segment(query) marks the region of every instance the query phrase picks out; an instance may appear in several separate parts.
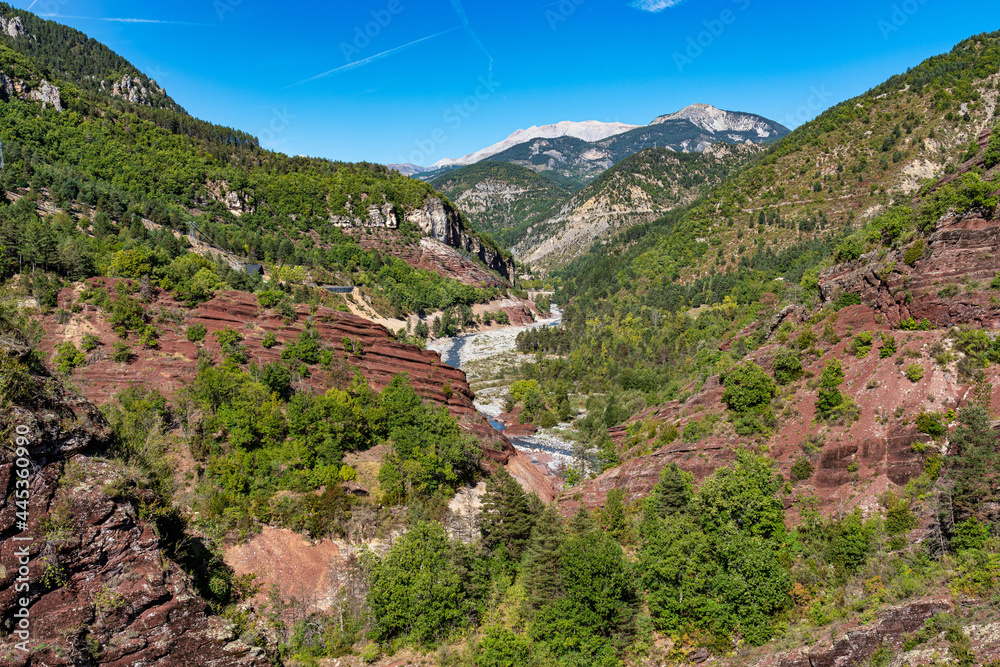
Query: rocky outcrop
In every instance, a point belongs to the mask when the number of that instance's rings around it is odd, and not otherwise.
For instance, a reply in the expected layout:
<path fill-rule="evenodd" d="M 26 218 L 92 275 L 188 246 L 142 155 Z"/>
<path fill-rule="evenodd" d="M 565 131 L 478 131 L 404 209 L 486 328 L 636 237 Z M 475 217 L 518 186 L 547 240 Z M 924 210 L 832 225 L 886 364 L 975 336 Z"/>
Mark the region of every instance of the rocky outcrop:
<path fill-rule="evenodd" d="M 31 37 L 28 32 L 20 16 L 15 16 L 8 19 L 0 15 L 0 31 L 12 38 L 16 39 L 20 37 Z"/>
<path fill-rule="evenodd" d="M 49 105 L 53 106 L 58 111 L 64 110 L 61 103 L 60 92 L 58 88 L 43 79 L 38 86 L 31 90 L 27 94 L 27 99 L 41 102 L 44 109 Z"/>
<path fill-rule="evenodd" d="M 0 70 L 0 99 L 7 102 L 16 97 L 23 100 L 29 100 L 41 102 L 44 109 L 50 105 L 57 111 L 63 111 L 59 88 L 51 84 L 43 78 L 37 85 L 32 85 L 21 79 L 16 79 L 9 77 Z"/>
<path fill-rule="evenodd" d="M 36 377 L 32 403 L 16 405 L 4 418 L 4 429 L 18 427 L 30 453 L 30 492 L 25 525 L 15 502 L 5 502 L 0 509 L 0 615 L 11 620 L 28 601 L 28 652 L 16 647 L 24 639 L 6 628 L 0 643 L 0 663 L 14 667 L 88 665 L 115 667 L 144 664 L 178 667 L 196 664 L 222 667 L 263 666 L 269 663 L 261 651 L 236 640 L 230 622 L 212 615 L 205 601 L 196 595 L 189 576 L 162 551 L 162 545 L 151 525 L 138 517 L 137 505 L 153 500 L 148 492 L 134 491 L 136 497 L 110 496 L 103 489 L 122 473 L 115 464 L 89 455 L 104 450 L 109 430 L 100 412 L 84 398 L 68 393 L 52 378 Z M 0 490 L 5 498 L 14 498 L 18 469 L 14 453 L 5 446 L 0 452 Z M 26 575 L 28 590 L 17 591 L 14 584 Z"/>
<path fill-rule="evenodd" d="M 846 633 L 842 638 L 837 640 L 828 648 L 811 648 L 801 651 L 802 656 L 782 659 L 779 664 L 780 667 L 846 667 L 862 664 L 869 660 L 881 646 L 897 652 L 902 648 L 905 635 L 920 630 L 928 619 L 937 614 L 951 611 L 951 604 L 941 601 L 928 601 L 910 604 L 886 611 L 881 616 L 877 625 L 873 627 L 862 627 Z"/>
<path fill-rule="evenodd" d="M 484 245 L 479 238 L 472 234 L 464 227 L 461 217 L 457 211 L 450 207 L 446 207 L 441 198 L 431 197 L 423 206 L 408 213 L 405 217 L 406 221 L 417 226 L 427 235 L 447 245 L 465 250 L 478 258 L 488 267 L 513 283 L 515 278 L 514 259 L 501 256 L 499 252 Z"/>
<path fill-rule="evenodd" d="M 946 327 L 955 324 L 973 324 L 989 328 L 1000 328 L 1000 307 L 988 287 L 998 270 L 994 255 L 1000 248 L 1000 220 L 990 220 L 977 213 L 946 219 L 929 238 L 923 255 L 911 266 L 905 263 L 903 250 L 889 253 L 880 261 L 876 251 L 863 256 L 856 261 L 834 267 L 820 278 L 820 288 L 824 301 L 833 301 L 846 292 L 858 294 L 863 302 L 887 318 L 889 323 L 895 325 L 908 318 L 927 319 L 936 327 Z"/>
<path fill-rule="evenodd" d="M 131 103 L 147 106 L 150 106 L 149 93 L 148 89 L 143 85 L 141 79 L 124 75 L 120 81 L 113 82 L 111 92 L 112 96 L 121 98 Z"/>

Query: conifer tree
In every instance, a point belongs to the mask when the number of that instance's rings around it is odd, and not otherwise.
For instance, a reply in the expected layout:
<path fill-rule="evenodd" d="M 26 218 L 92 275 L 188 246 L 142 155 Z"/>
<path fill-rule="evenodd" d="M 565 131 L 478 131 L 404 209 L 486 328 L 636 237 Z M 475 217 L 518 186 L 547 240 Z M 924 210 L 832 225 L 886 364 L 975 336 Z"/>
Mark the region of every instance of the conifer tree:
<path fill-rule="evenodd" d="M 486 483 L 486 491 L 483 498 L 483 511 L 481 519 L 481 531 L 484 547 L 491 551 L 502 549 L 506 555 L 515 562 L 520 560 L 524 548 L 530 537 L 534 521 L 526 495 L 516 480 L 503 467 L 498 467 Z"/>
<path fill-rule="evenodd" d="M 545 605 L 554 603 L 562 594 L 562 568 L 560 558 L 560 550 L 565 538 L 563 525 L 555 508 L 548 507 L 539 515 L 526 550 L 524 566 L 528 599 L 534 609 L 538 609 Z"/>

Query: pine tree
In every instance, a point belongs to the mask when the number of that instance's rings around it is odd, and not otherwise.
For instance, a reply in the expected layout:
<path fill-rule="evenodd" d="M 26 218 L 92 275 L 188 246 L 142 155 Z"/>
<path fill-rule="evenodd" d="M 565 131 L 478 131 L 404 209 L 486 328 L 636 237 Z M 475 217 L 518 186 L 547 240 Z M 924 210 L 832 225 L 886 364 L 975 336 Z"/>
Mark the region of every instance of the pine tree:
<path fill-rule="evenodd" d="M 562 596 L 562 568 L 560 558 L 560 551 L 565 538 L 563 526 L 557 511 L 550 506 L 540 514 L 533 530 L 526 551 L 524 565 L 526 588 L 529 602 L 533 608 L 538 609 L 547 604 L 553 603 Z"/>
<path fill-rule="evenodd" d="M 951 436 L 953 455 L 949 457 L 948 465 L 954 486 L 953 499 L 956 523 L 981 513 L 984 505 L 1000 501 L 1000 438 L 991 425 L 989 412 L 982 404 L 973 403 L 961 410 L 958 417 L 959 426 Z"/>
<path fill-rule="evenodd" d="M 483 498 L 483 511 L 481 521 L 481 531 L 484 546 L 491 551 L 502 549 L 507 556 L 515 562 L 520 560 L 524 548 L 530 537 L 534 521 L 526 496 L 519 484 L 504 468 L 498 467 L 486 483 L 486 491 Z"/>
<path fill-rule="evenodd" d="M 654 487 L 647 501 L 646 510 L 647 518 L 660 518 L 688 510 L 693 494 L 693 479 L 690 473 L 685 473 L 674 463 L 670 463 L 661 472 L 659 481 Z"/>

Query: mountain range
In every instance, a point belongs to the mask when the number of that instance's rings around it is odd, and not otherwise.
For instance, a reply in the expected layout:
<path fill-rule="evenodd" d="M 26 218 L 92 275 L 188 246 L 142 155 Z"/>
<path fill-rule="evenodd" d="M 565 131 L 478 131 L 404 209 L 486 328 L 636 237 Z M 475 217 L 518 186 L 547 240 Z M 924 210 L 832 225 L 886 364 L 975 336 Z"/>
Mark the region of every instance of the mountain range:
<path fill-rule="evenodd" d="M 788 129 L 758 115 L 720 110 L 708 104 L 694 104 L 674 113 L 660 116 L 647 126 L 598 126 L 565 123 L 518 132 L 495 146 L 454 161 L 447 168 L 422 172 L 416 176 L 446 193 L 475 224 L 510 246 L 518 260 L 545 271 L 562 265 L 585 251 L 594 240 L 604 239 L 635 224 L 646 222 L 690 201 L 760 151 L 753 147 L 771 144 L 787 134 Z M 581 135 L 609 132 L 606 137 L 586 141 Z M 503 169 L 484 165 L 501 163 L 511 165 Z M 535 129 L 545 131 L 523 142 Z M 472 165 L 454 167 L 472 160 Z"/>

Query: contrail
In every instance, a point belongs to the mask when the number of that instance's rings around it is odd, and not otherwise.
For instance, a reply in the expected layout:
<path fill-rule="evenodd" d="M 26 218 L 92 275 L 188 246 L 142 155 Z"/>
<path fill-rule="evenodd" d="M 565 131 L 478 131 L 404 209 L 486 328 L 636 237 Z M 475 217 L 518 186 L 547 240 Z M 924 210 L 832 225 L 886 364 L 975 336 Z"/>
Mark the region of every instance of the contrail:
<path fill-rule="evenodd" d="M 471 26 L 460 0 L 451 0 L 452 6 L 466 30 L 478 46 L 490 61 L 490 71 L 492 71 L 494 60 L 485 46 Z"/>
<path fill-rule="evenodd" d="M 412 47 L 423 42 L 440 36 L 458 29 L 459 28 L 453 28 L 422 38 L 409 43 L 380 53 L 358 61 L 347 64 L 309 78 L 286 87 L 288 88 L 329 76 L 340 71 L 346 71 L 366 65 Z"/>
<path fill-rule="evenodd" d="M 149 19 L 133 18 L 101 17 L 71 16 L 63 15 L 55 13 L 41 14 L 38 15 L 47 18 L 55 18 L 81 20 L 92 20 L 110 22 L 141 24 L 152 24 L 175 25 L 210 27 L 217 27 L 209 24 L 178 21 Z"/>
<path fill-rule="evenodd" d="M 32 7 L 36 4 L 37 4 L 38 0 L 32 0 L 31 4 L 29 6 L 25 11 L 30 11 Z"/>

